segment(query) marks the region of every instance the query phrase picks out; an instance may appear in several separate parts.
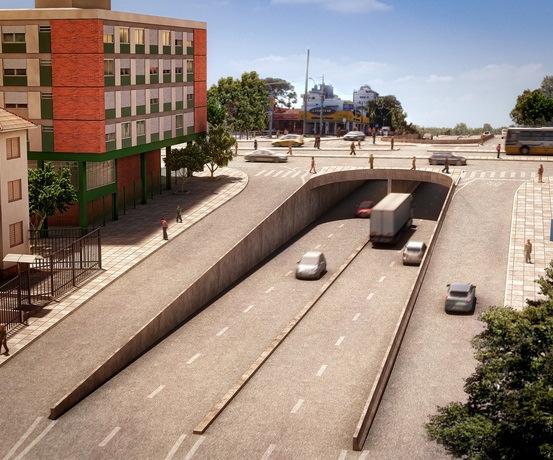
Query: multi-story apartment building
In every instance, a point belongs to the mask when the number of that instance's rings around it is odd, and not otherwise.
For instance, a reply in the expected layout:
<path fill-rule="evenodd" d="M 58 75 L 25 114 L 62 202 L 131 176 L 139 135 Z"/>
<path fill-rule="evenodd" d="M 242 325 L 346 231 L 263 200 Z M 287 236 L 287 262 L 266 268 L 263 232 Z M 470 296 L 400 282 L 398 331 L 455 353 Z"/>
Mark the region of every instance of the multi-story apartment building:
<path fill-rule="evenodd" d="M 378 98 L 379 94 L 375 91 L 371 89 L 370 85 L 362 85 L 359 90 L 354 90 L 353 95 L 353 104 L 354 110 L 360 110 L 365 114 L 368 103 Z"/>
<path fill-rule="evenodd" d="M 110 0 L 36 0 L 34 9 L 0 10 L 0 73 L 2 80 L 0 91 L 0 106 L 30 120 L 40 128 L 31 131 L 29 137 L 29 159 L 36 162 L 53 161 L 55 165 L 70 167 L 80 202 L 66 214 L 58 217 L 56 223 L 86 226 L 98 212 L 109 212 L 115 219 L 123 196 L 138 195 L 139 201 L 145 202 L 151 190 L 160 184 L 161 162 L 160 149 L 191 140 L 198 134 L 206 131 L 206 24 L 201 22 L 110 11 Z"/>

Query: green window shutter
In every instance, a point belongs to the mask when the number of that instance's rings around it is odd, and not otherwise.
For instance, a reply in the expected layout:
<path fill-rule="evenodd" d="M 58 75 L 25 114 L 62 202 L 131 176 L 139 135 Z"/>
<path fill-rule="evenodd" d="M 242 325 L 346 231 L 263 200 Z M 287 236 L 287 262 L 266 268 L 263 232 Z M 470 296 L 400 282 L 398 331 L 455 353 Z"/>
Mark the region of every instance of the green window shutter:
<path fill-rule="evenodd" d="M 44 119 L 52 119 L 53 117 L 53 105 L 52 94 L 41 94 L 41 118 Z"/>
<path fill-rule="evenodd" d="M 52 69 L 50 61 L 48 61 L 48 63 L 43 64 L 41 61 L 40 68 L 40 85 L 43 86 L 51 87 L 52 85 Z"/>
<path fill-rule="evenodd" d="M 51 127 L 43 126 L 42 129 L 42 151 L 49 152 L 53 152 L 54 150 L 54 135 L 53 128 Z"/>

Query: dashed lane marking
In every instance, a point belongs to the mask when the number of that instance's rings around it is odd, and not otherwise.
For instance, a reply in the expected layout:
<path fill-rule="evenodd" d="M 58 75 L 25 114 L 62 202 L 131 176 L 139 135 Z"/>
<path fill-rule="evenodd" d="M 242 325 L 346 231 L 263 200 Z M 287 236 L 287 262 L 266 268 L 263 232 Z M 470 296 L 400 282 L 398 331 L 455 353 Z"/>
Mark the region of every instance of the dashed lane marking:
<path fill-rule="evenodd" d="M 328 238 L 331 238 L 335 235 L 332 233 L 328 235 Z"/>
<path fill-rule="evenodd" d="M 221 329 L 221 330 L 217 332 L 216 336 L 219 337 L 223 335 L 229 328 L 228 326 Z"/>
<path fill-rule="evenodd" d="M 261 460 L 268 460 L 276 447 L 276 445 L 274 444 L 270 444 L 261 458 Z"/>
<path fill-rule="evenodd" d="M 254 307 L 253 303 L 252 305 L 250 305 L 246 308 L 243 310 L 243 313 L 247 313 Z"/>
<path fill-rule="evenodd" d="M 56 425 L 57 421 L 58 420 L 54 420 L 29 444 L 16 458 L 15 456 L 15 460 L 21 460 L 27 453 L 31 451 L 32 448 L 41 441 L 52 428 Z"/>
<path fill-rule="evenodd" d="M 345 336 L 340 336 L 338 340 L 336 341 L 335 346 L 340 346 L 344 340 L 345 338 Z"/>
<path fill-rule="evenodd" d="M 197 353 L 189 359 L 189 360 L 185 363 L 189 365 L 191 364 L 198 359 L 201 355 L 201 353 Z"/>
<path fill-rule="evenodd" d="M 360 313 L 356 313 L 358 314 L 355 314 L 352 320 L 353 322 L 354 320 L 354 322 L 358 320 L 360 316 Z"/>
<path fill-rule="evenodd" d="M 391 267 L 393 267 L 395 265 L 395 261 L 391 261 L 389 265 Z"/>
<path fill-rule="evenodd" d="M 165 459 L 166 460 L 172 460 L 174 456 L 182 444 L 182 443 L 187 436 L 186 434 L 182 434 L 175 443 L 172 447 Z"/>
<path fill-rule="evenodd" d="M 338 460 L 346 460 L 347 456 L 347 452 L 349 451 L 346 450 L 341 450 L 341 452 L 338 458 Z"/>
<path fill-rule="evenodd" d="M 260 171 L 255 174 L 255 176 L 259 176 L 263 174 L 264 173 L 266 173 L 266 170 L 264 169 Z"/>
<path fill-rule="evenodd" d="M 386 276 L 381 276 L 378 282 L 381 283 L 385 280 Z"/>
<path fill-rule="evenodd" d="M 303 399 L 299 399 L 292 409 L 291 412 L 293 414 L 297 413 L 302 406 L 304 402 L 304 400 Z"/>
<path fill-rule="evenodd" d="M 328 366 L 325 364 L 323 364 L 319 369 L 316 375 L 318 376 L 316 377 L 321 377 L 326 370 Z"/>
<path fill-rule="evenodd" d="M 263 176 L 266 177 L 267 177 L 273 174 L 274 172 L 274 170 L 270 170 Z"/>
<path fill-rule="evenodd" d="M 193 446 L 187 454 L 185 458 L 185 460 L 191 460 L 205 439 L 205 436 L 200 436 Z"/>
<path fill-rule="evenodd" d="M 275 289 L 274 286 L 272 286 L 266 290 L 265 293 L 267 294 L 271 292 Z"/>
<path fill-rule="evenodd" d="M 374 294 L 374 293 L 371 292 L 371 294 L 370 292 L 366 299 L 369 301 L 373 298 Z"/>
<path fill-rule="evenodd" d="M 117 426 L 106 436 L 98 446 L 103 448 L 104 447 L 113 439 L 113 437 L 122 429 L 118 426 Z"/>
<path fill-rule="evenodd" d="M 19 439 L 10 450 L 3 458 L 2 460 L 9 460 L 30 435 L 34 430 L 39 423 L 44 417 L 40 416 L 35 419 L 35 420 L 29 427 L 26 431 Z"/>
<path fill-rule="evenodd" d="M 148 399 L 152 399 L 158 394 L 165 388 L 165 385 L 161 385 L 157 388 L 151 393 L 147 396 Z"/>

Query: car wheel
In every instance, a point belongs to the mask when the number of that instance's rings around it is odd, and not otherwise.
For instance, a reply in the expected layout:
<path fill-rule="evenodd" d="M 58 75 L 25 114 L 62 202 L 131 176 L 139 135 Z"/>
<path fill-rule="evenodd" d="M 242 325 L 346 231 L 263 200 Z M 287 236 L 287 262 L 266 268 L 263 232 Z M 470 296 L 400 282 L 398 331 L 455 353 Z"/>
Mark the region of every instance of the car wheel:
<path fill-rule="evenodd" d="M 524 155 L 526 155 L 530 153 L 530 148 L 527 146 L 522 146 L 520 149 L 520 153 Z"/>

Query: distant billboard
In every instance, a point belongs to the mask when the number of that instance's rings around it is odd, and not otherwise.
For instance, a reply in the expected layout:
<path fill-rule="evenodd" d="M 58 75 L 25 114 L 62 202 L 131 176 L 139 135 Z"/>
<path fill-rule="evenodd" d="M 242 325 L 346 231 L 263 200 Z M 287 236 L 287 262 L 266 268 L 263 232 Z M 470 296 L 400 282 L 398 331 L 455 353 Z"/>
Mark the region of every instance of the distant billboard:
<path fill-rule="evenodd" d="M 331 107 L 323 107 L 323 115 L 330 115 L 336 113 L 336 109 Z M 316 107 L 312 109 L 309 112 L 313 114 L 320 115 L 321 111 L 321 109 L 320 107 Z"/>

